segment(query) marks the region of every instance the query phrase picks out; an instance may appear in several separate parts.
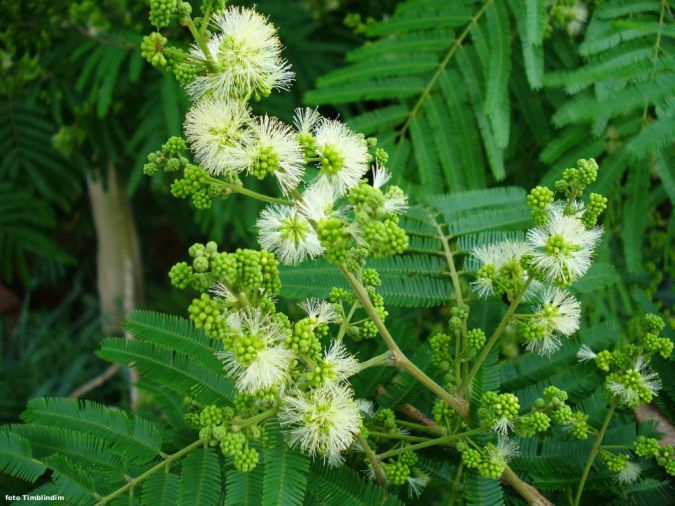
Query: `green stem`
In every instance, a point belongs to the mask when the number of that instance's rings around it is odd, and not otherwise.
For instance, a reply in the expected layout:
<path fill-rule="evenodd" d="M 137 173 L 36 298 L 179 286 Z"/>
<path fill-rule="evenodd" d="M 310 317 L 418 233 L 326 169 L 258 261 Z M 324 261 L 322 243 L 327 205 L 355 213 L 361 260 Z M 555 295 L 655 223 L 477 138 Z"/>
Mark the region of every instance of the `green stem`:
<path fill-rule="evenodd" d="M 463 433 L 448 435 L 433 439 L 428 440 L 401 448 L 388 451 L 378 455 L 379 459 L 384 459 L 407 452 L 434 446 L 447 445 L 461 439 L 477 434 L 486 432 L 485 428 L 478 428 Z"/>
<path fill-rule="evenodd" d="M 227 185 L 232 191 L 264 202 L 287 206 L 291 206 L 294 204 L 290 201 L 273 197 L 256 192 L 246 188 L 240 185 Z"/>
<path fill-rule="evenodd" d="M 390 366 L 394 364 L 391 357 L 391 352 L 388 351 L 383 353 L 365 361 L 359 364 L 359 372 L 360 372 L 371 367 L 384 366 Z"/>
<path fill-rule="evenodd" d="M 461 396 L 465 395 L 471 384 L 476 374 L 505 329 L 508 323 L 518 306 L 522 298 L 534 278 L 529 277 L 521 289 L 514 298 L 501 321 L 487 343 L 483 348 L 477 360 L 475 361 L 460 390 Z"/>
<path fill-rule="evenodd" d="M 202 51 L 205 57 L 207 64 L 211 70 L 215 70 L 215 64 L 212 57 L 205 40 L 199 30 L 194 23 L 191 16 L 187 16 L 185 20 L 185 24 L 190 31 L 194 38 L 196 42 Z"/>
<path fill-rule="evenodd" d="M 454 506 L 455 501 L 460 480 L 462 475 L 463 467 L 463 462 L 460 460 L 456 474 L 452 484 L 451 491 L 450 500 L 449 498 L 448 506 Z"/>
<path fill-rule="evenodd" d="M 236 422 L 237 419 L 235 418 L 233 425 L 240 429 L 254 424 L 264 420 L 274 415 L 278 411 L 278 407 L 273 407 L 259 414 L 249 418 L 243 420 L 239 423 Z"/>
<path fill-rule="evenodd" d="M 380 462 L 377 456 L 373 450 L 369 446 L 366 439 L 361 434 L 357 434 L 357 439 L 364 451 L 374 471 L 377 482 L 383 489 L 386 485 L 386 481 L 382 467 Z"/>
<path fill-rule="evenodd" d="M 555 506 L 550 501 L 539 492 L 536 488 L 520 479 L 507 464 L 501 478 L 515 489 L 530 505 L 543 506 Z"/>
<path fill-rule="evenodd" d="M 407 435 L 409 434 L 404 434 L 392 433 L 376 431 L 368 431 L 369 435 L 382 438 L 413 442 L 425 442 L 430 440 L 426 437 Z"/>
<path fill-rule="evenodd" d="M 338 334 L 336 338 L 338 341 L 342 340 L 348 329 L 354 314 L 358 307 L 358 302 L 354 302 L 348 313 L 345 318 L 341 323 L 339 329 Z"/>
<path fill-rule="evenodd" d="M 439 385 L 423 371 L 416 366 L 412 361 L 405 356 L 398 346 L 393 338 L 371 302 L 367 292 L 360 282 L 356 278 L 342 263 L 340 269 L 354 291 L 356 296 L 360 303 L 376 326 L 391 353 L 391 358 L 394 365 L 407 372 L 417 379 L 422 384 L 441 398 L 464 418 L 468 417 L 468 407 L 462 399 L 456 398 Z"/>
<path fill-rule="evenodd" d="M 204 445 L 204 441 L 198 440 L 168 457 L 161 462 L 135 478 L 130 479 L 126 484 L 109 494 L 101 498 L 97 505 L 100 506 L 107 504 L 117 497 L 123 494 L 138 484 L 160 471 L 164 469 L 173 462 L 179 459 L 191 451 Z"/>
<path fill-rule="evenodd" d="M 430 434 L 437 435 L 442 434 L 442 431 L 433 428 L 425 425 L 407 421 L 405 420 L 396 419 L 396 424 L 405 427 L 418 431 L 422 432 L 426 432 Z"/>
<path fill-rule="evenodd" d="M 608 410 L 600 430 L 597 435 L 596 439 L 588 458 L 575 496 L 574 506 L 579 506 L 581 498 L 584 488 L 593 463 L 599 451 L 603 439 L 617 406 L 615 401 L 613 401 Z"/>

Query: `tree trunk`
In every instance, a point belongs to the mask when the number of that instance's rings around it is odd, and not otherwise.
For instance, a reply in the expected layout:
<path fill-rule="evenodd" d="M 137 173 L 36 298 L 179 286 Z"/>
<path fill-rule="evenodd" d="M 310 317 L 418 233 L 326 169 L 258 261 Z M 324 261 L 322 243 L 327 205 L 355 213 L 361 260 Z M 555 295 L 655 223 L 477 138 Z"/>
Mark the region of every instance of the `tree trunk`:
<path fill-rule="evenodd" d="M 136 306 L 142 295 L 142 270 L 139 240 L 132 214 L 131 206 L 124 185 L 111 163 L 104 175 L 96 174 L 87 176 L 88 191 L 96 233 L 98 249 L 97 254 L 97 278 L 103 329 L 106 334 L 121 334 L 123 320 Z M 130 370 L 132 410 L 136 405 L 138 400 L 137 391 L 134 386 L 137 378 L 135 371 Z M 132 337 L 125 334 L 126 339 Z"/>

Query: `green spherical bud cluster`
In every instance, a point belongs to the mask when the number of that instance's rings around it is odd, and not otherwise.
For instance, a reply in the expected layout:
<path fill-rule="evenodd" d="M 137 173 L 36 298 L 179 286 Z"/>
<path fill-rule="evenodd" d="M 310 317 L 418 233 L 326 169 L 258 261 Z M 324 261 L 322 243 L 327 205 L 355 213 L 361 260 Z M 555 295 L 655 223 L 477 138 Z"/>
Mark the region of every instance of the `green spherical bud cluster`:
<path fill-rule="evenodd" d="M 176 11 L 178 17 L 181 23 L 185 23 L 188 18 L 192 12 L 192 7 L 190 3 L 186 2 L 179 2 L 177 6 Z"/>
<path fill-rule="evenodd" d="M 321 338 L 327 335 L 328 331 L 328 324 L 319 322 L 313 317 L 307 317 L 296 322 L 293 326 L 292 333 L 286 338 L 285 343 L 286 347 L 297 353 L 305 354 L 317 360 L 321 357 Z"/>
<path fill-rule="evenodd" d="M 344 164 L 344 159 L 340 153 L 339 149 L 329 145 L 328 145 L 323 148 L 323 152 L 319 164 L 319 168 L 322 173 L 330 175 L 336 175 L 342 168 Z"/>
<path fill-rule="evenodd" d="M 460 421 L 460 417 L 455 410 L 448 405 L 443 399 L 437 399 L 434 403 L 432 411 L 433 419 L 439 425 L 451 429 L 456 427 Z"/>
<path fill-rule="evenodd" d="M 462 305 L 453 306 L 451 309 L 451 316 L 456 317 L 465 322 L 468 318 L 470 313 L 470 307 L 466 304 L 460 304 Z"/>
<path fill-rule="evenodd" d="M 637 455 L 643 458 L 649 459 L 655 457 L 659 452 L 661 448 L 657 439 L 645 437 L 646 436 L 638 436 L 634 444 L 634 450 Z"/>
<path fill-rule="evenodd" d="M 177 0 L 150 0 L 150 8 L 149 19 L 151 24 L 156 27 L 159 28 L 165 27 L 169 25 L 172 16 L 176 12 L 177 6 Z"/>
<path fill-rule="evenodd" d="M 317 387 L 335 380 L 336 376 L 333 364 L 329 361 L 324 359 L 312 370 L 305 373 L 305 379 L 310 386 Z"/>
<path fill-rule="evenodd" d="M 596 180 L 598 171 L 598 166 L 594 159 L 585 160 L 584 158 L 577 161 L 577 167 L 565 169 L 560 180 L 556 181 L 554 186 L 557 191 L 564 192 L 566 197 L 571 198 L 578 198 L 585 188 Z"/>
<path fill-rule="evenodd" d="M 635 358 L 639 353 L 637 346 L 633 344 L 629 344 L 614 350 L 611 354 L 611 362 L 612 366 L 619 370 L 624 369 L 632 368 Z"/>
<path fill-rule="evenodd" d="M 452 341 L 452 336 L 442 333 L 433 336 L 429 339 L 429 343 L 432 350 L 432 363 L 443 370 L 449 370 L 452 360 L 452 355 L 450 351 L 450 345 Z"/>
<path fill-rule="evenodd" d="M 347 270 L 353 273 L 359 273 L 363 268 L 371 252 L 365 247 L 361 246 L 357 246 L 348 250 L 346 259 L 344 262 Z"/>
<path fill-rule="evenodd" d="M 192 268 L 185 262 L 179 262 L 172 267 L 169 272 L 169 276 L 171 284 L 176 287 L 180 289 L 184 289 L 191 285 L 193 280 L 194 272 Z"/>
<path fill-rule="evenodd" d="M 675 448 L 671 445 L 667 445 L 662 447 L 661 447 L 655 456 L 657 463 L 671 476 L 675 476 L 675 460 L 673 460 L 675 453 Z"/>
<path fill-rule="evenodd" d="M 367 182 L 362 182 L 350 190 L 348 197 L 351 204 L 361 212 L 369 213 L 369 216 L 375 217 L 384 205 L 385 199 L 381 190 L 369 185 Z"/>
<path fill-rule="evenodd" d="M 150 153 L 147 158 L 147 162 L 143 167 L 144 174 L 152 176 L 162 170 L 165 172 L 175 172 L 187 168 L 189 164 L 188 160 L 183 155 L 187 148 L 184 140 L 180 137 L 175 136 L 168 139 L 162 146 L 160 150 Z"/>
<path fill-rule="evenodd" d="M 642 316 L 641 326 L 644 330 L 644 332 L 649 333 L 649 332 L 654 333 L 658 335 L 665 327 L 665 323 L 661 317 L 658 314 L 648 313 Z"/>
<path fill-rule="evenodd" d="M 167 64 L 167 60 L 164 54 L 163 55 L 164 47 L 168 41 L 160 32 L 155 32 L 143 37 L 140 48 L 142 57 L 154 66 L 164 66 Z"/>
<path fill-rule="evenodd" d="M 253 448 L 245 448 L 242 449 L 234 455 L 234 465 L 237 470 L 241 472 L 249 472 L 253 470 L 256 466 L 259 460 L 259 453 Z"/>
<path fill-rule="evenodd" d="M 246 441 L 245 437 L 242 433 L 238 432 L 228 432 L 225 436 L 220 439 L 220 448 L 222 453 L 226 456 L 234 456 L 238 454 L 243 448 Z"/>
<path fill-rule="evenodd" d="M 417 455 L 414 451 L 406 451 L 399 456 L 399 461 L 410 467 L 414 466 L 419 461 L 419 457 Z"/>
<path fill-rule="evenodd" d="M 220 339 L 226 331 L 227 327 L 223 318 L 224 304 L 220 301 L 211 297 L 204 292 L 199 298 L 194 298 L 188 308 L 189 317 L 197 328 L 203 328 L 206 335 L 213 339 Z"/>
<path fill-rule="evenodd" d="M 279 170 L 280 166 L 280 160 L 278 156 L 271 147 L 267 146 L 260 149 L 257 158 L 249 168 L 248 173 L 261 180 Z"/>
<path fill-rule="evenodd" d="M 471 448 L 466 448 L 461 454 L 462 461 L 466 467 L 474 469 L 478 468 L 481 462 L 481 455 L 479 451 Z"/>
<path fill-rule="evenodd" d="M 375 338 L 378 334 L 378 330 L 375 324 L 371 320 L 367 320 L 356 325 L 350 325 L 347 333 L 354 341 L 358 342 L 365 339 L 370 339 Z"/>
<path fill-rule="evenodd" d="M 188 164 L 183 171 L 183 178 L 175 179 L 171 185 L 171 192 L 174 197 L 186 199 L 191 196 L 193 205 L 198 209 L 207 209 L 211 207 L 213 198 L 221 194 L 222 190 L 218 185 L 208 180 L 209 176 L 205 170 L 196 165 Z"/>
<path fill-rule="evenodd" d="M 382 408 L 375 414 L 374 419 L 375 421 L 388 432 L 397 432 L 397 426 L 395 420 L 395 415 L 392 409 L 386 408 Z"/>
<path fill-rule="evenodd" d="M 383 257 L 400 254 L 408 248 L 409 243 L 409 239 L 404 229 L 400 227 L 395 219 L 389 218 L 382 221 L 369 221 L 365 224 L 361 224 L 363 228 L 363 237 L 368 244 L 374 257 Z"/>
<path fill-rule="evenodd" d="M 353 241 L 351 234 L 347 231 L 348 224 L 340 218 L 334 217 L 321 219 L 318 224 L 317 233 L 321 244 L 326 250 L 326 257 L 329 262 L 334 263 L 340 263 L 346 260 Z"/>
<path fill-rule="evenodd" d="M 313 158 L 316 154 L 317 143 L 316 140 L 312 134 L 308 132 L 301 132 L 297 134 L 298 140 L 303 149 L 304 153 L 305 159 Z"/>
<path fill-rule="evenodd" d="M 468 330 L 467 337 L 467 341 L 469 348 L 470 352 L 475 353 L 483 347 L 486 341 L 486 336 L 483 330 L 479 328 Z"/>
<path fill-rule="evenodd" d="M 235 257 L 233 254 L 222 252 L 214 256 L 211 260 L 210 268 L 212 272 L 217 279 L 231 283 L 236 282 L 237 272 L 237 262 Z"/>
<path fill-rule="evenodd" d="M 576 439 L 581 440 L 586 440 L 591 432 L 591 428 L 588 422 L 588 415 L 582 412 L 576 411 L 578 412 L 574 412 L 573 416 L 569 423 L 570 423 L 570 435 Z"/>
<path fill-rule="evenodd" d="M 608 372 L 613 359 L 613 357 L 609 350 L 603 350 L 597 353 L 594 360 L 598 368 L 603 371 Z"/>
<path fill-rule="evenodd" d="M 329 293 L 328 300 L 334 303 L 337 303 L 343 301 L 350 303 L 353 302 L 354 297 L 352 293 L 347 290 L 343 288 L 337 287 L 332 287 Z"/>
<path fill-rule="evenodd" d="M 377 148 L 375 151 L 374 155 L 375 161 L 376 161 L 378 165 L 384 166 L 388 162 L 389 156 L 387 152 L 387 151 L 382 148 Z"/>
<path fill-rule="evenodd" d="M 553 421 L 559 424 L 565 424 L 570 423 L 573 417 L 573 413 L 571 407 L 567 405 L 563 405 L 551 414 L 551 417 Z"/>
<path fill-rule="evenodd" d="M 223 413 L 221 408 L 215 405 L 210 405 L 203 408 L 199 415 L 199 423 L 201 428 L 212 428 L 220 425 L 223 421 Z"/>
<path fill-rule="evenodd" d="M 541 225 L 545 223 L 547 219 L 547 213 L 546 211 L 548 207 L 554 200 L 554 193 L 548 187 L 538 186 L 533 188 L 527 198 L 527 205 L 531 208 L 533 219 L 535 225 Z"/>
<path fill-rule="evenodd" d="M 214 439 L 212 435 L 212 431 L 211 427 L 204 427 L 199 430 L 199 439 L 203 442 L 207 444 L 211 444 Z"/>
<path fill-rule="evenodd" d="M 589 196 L 589 200 L 586 209 L 583 214 L 581 220 L 585 227 L 589 229 L 596 225 L 598 218 L 607 207 L 608 198 L 596 193 L 591 193 Z"/>
<path fill-rule="evenodd" d="M 410 470 L 409 466 L 399 461 L 398 462 L 384 463 L 382 467 L 389 482 L 395 486 L 399 486 L 404 485 L 407 481 L 410 475 Z"/>
<path fill-rule="evenodd" d="M 381 286 L 381 279 L 377 271 L 371 268 L 366 268 L 368 269 L 363 269 L 362 274 L 362 281 L 365 287 L 370 287 L 376 288 Z"/>
<path fill-rule="evenodd" d="M 493 427 L 499 420 L 506 420 L 511 421 L 516 419 L 520 408 L 518 398 L 514 395 L 509 393 L 499 394 L 495 392 L 489 391 L 484 393 L 481 399 L 481 406 L 478 411 L 478 416 L 485 426 Z"/>
<path fill-rule="evenodd" d="M 651 353 L 657 352 L 665 359 L 669 358 L 673 349 L 673 343 L 667 337 L 659 337 L 655 334 L 651 333 L 647 333 L 643 338 L 644 347 L 646 352 Z"/>
<path fill-rule="evenodd" d="M 485 450 L 485 455 L 489 457 L 482 460 L 478 466 L 478 471 L 481 476 L 492 479 L 498 479 L 505 470 L 506 464 L 505 460 L 501 457 L 497 448 L 493 443 L 487 443 Z"/>
<path fill-rule="evenodd" d="M 621 472 L 628 464 L 630 458 L 628 454 L 613 454 L 604 450 L 601 454 L 602 461 L 605 466 L 610 472 L 617 473 Z"/>
<path fill-rule="evenodd" d="M 654 394 L 652 390 L 645 385 L 641 373 L 634 369 L 629 369 L 622 373 L 612 373 L 607 376 L 606 381 L 606 395 L 608 398 L 617 397 L 621 406 L 631 409 L 635 409 L 642 404 L 646 404 L 652 401 Z M 625 390 L 634 392 L 636 395 L 615 395 L 610 386 L 618 384 Z"/>
<path fill-rule="evenodd" d="M 551 419 L 543 412 L 534 412 L 519 418 L 516 431 L 519 436 L 524 437 L 531 437 L 540 432 L 545 432 L 550 426 Z"/>

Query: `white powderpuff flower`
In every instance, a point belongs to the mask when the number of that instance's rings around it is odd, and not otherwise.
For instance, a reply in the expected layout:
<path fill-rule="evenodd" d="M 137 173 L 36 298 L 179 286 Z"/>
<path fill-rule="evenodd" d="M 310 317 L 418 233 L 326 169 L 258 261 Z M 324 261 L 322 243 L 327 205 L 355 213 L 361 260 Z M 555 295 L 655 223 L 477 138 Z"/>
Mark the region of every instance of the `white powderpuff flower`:
<path fill-rule="evenodd" d="M 476 279 L 472 284 L 473 288 L 480 297 L 486 297 L 495 293 L 495 283 L 493 278 L 501 268 L 511 262 L 519 262 L 523 257 L 531 252 L 530 246 L 524 241 L 506 240 L 505 241 L 476 247 L 472 252 L 472 256 L 478 260 L 481 268 L 486 267 L 484 274 L 479 271 Z M 490 272 L 493 274 L 488 276 L 486 272 Z"/>
<path fill-rule="evenodd" d="M 233 303 L 237 301 L 236 297 L 228 287 L 224 283 L 216 282 L 209 290 L 214 296 L 221 299 L 227 303 Z"/>
<path fill-rule="evenodd" d="M 381 189 L 392 177 L 390 172 L 386 168 L 375 165 L 372 170 L 373 176 L 373 187 L 377 189 Z"/>
<path fill-rule="evenodd" d="M 532 249 L 532 263 L 548 280 L 569 283 L 584 275 L 590 267 L 594 250 L 602 234 L 602 228 L 596 227 L 588 230 L 576 216 L 567 216 L 559 206 L 553 206 L 549 214 L 549 219 L 544 225 L 530 229 L 527 235 L 527 240 Z"/>
<path fill-rule="evenodd" d="M 255 175 L 260 179 L 264 178 L 268 173 L 273 173 L 277 180 L 282 191 L 286 194 L 297 186 L 301 180 L 304 173 L 304 156 L 302 148 L 290 126 L 286 125 L 276 118 L 265 115 L 254 120 L 251 124 L 251 135 L 242 144 L 240 149 L 235 150 L 233 163 L 237 166 L 239 172 L 243 171 Z"/>
<path fill-rule="evenodd" d="M 337 196 L 342 196 L 350 189 L 357 185 L 368 169 L 369 157 L 367 145 L 363 137 L 358 135 L 341 122 L 334 120 L 323 119 L 316 128 L 314 134 L 316 142 L 316 151 L 321 160 L 319 165 L 320 169 L 319 179 L 327 181 L 333 188 Z"/>
<path fill-rule="evenodd" d="M 313 456 L 319 456 L 328 458 L 335 457 L 349 448 L 360 429 L 361 423 L 361 416 L 351 388 L 343 385 L 329 385 L 302 392 L 298 392 L 285 398 L 278 416 L 281 426 L 287 429 L 286 435 L 291 446 L 298 447 L 303 451 Z"/>
<path fill-rule="evenodd" d="M 333 206 L 337 198 L 336 193 L 327 180 L 319 178 L 310 187 L 306 189 L 302 195 L 302 200 L 297 204 L 300 211 L 307 219 L 317 222 L 328 216 L 332 213 Z"/>
<path fill-rule="evenodd" d="M 263 248 L 275 253 L 281 262 L 293 265 L 303 261 L 306 257 L 313 258 L 322 254 L 324 249 L 321 245 L 317 235 L 306 218 L 295 208 L 288 206 L 271 205 L 265 208 L 256 222 L 259 234 L 259 243 Z"/>
<path fill-rule="evenodd" d="M 598 356 L 590 347 L 586 345 L 582 345 L 577 353 L 577 359 L 581 362 L 585 362 L 593 360 Z"/>
<path fill-rule="evenodd" d="M 307 313 L 309 317 L 315 318 L 320 323 L 334 323 L 340 320 L 340 316 L 336 310 L 335 305 L 327 301 L 316 299 L 307 299 L 298 305 Z"/>
<path fill-rule="evenodd" d="M 587 7 L 585 3 L 578 0 L 571 8 L 573 15 L 573 19 L 566 25 L 566 29 L 569 35 L 573 37 L 579 34 L 587 20 L 588 16 L 588 11 Z"/>
<path fill-rule="evenodd" d="M 570 336 L 578 330 L 581 313 L 581 307 L 580 303 L 570 292 L 556 287 L 546 287 L 540 292 L 541 304 L 539 311 L 545 316 L 548 328 L 553 332 L 557 332 L 566 336 Z"/>
<path fill-rule="evenodd" d="M 642 469 L 640 465 L 636 463 L 628 461 L 625 466 L 614 478 L 618 483 L 622 484 L 630 484 L 636 481 L 639 477 L 641 473 Z"/>
<path fill-rule="evenodd" d="M 643 356 L 639 356 L 633 369 L 636 374 L 637 386 L 633 386 L 633 382 L 628 386 L 619 381 L 611 381 L 606 385 L 612 394 L 621 400 L 621 402 L 627 406 L 637 406 L 640 401 L 642 390 L 646 390 L 653 396 L 657 395 L 661 388 L 661 383 L 659 379 L 658 374 L 650 369 Z"/>
<path fill-rule="evenodd" d="M 496 447 L 491 447 L 487 454 L 488 459 L 499 459 L 506 463 L 507 463 L 520 454 L 518 442 L 514 440 L 502 437 L 499 437 Z"/>
<path fill-rule="evenodd" d="M 258 309 L 253 310 L 249 309 L 231 314 L 227 319 L 228 333 L 227 338 L 233 340 L 235 351 L 226 350 L 219 353 L 218 357 L 223 360 L 225 370 L 228 375 L 236 379 L 237 390 L 248 393 L 254 393 L 261 390 L 283 386 L 289 375 L 292 361 L 294 357 L 292 352 L 283 346 L 283 342 L 287 335 L 285 330 L 280 323 Z M 251 352 L 244 361 L 236 348 L 244 341 Z"/>
<path fill-rule="evenodd" d="M 560 337 L 554 334 L 545 334 L 542 338 L 534 340 L 528 341 L 525 344 L 527 351 L 536 353 L 537 355 L 548 357 L 560 349 L 561 345 Z"/>
<path fill-rule="evenodd" d="M 241 144 L 250 140 L 251 134 L 249 127 L 251 123 L 249 113 L 245 104 L 231 100 L 219 98 L 206 98 L 193 104 L 187 113 L 184 124 L 184 131 L 197 161 L 205 169 L 214 176 L 238 171 L 234 157 L 240 148 Z"/>
<path fill-rule="evenodd" d="M 493 430 L 502 436 L 506 436 L 509 431 L 513 431 L 514 427 L 513 422 L 509 418 L 505 417 L 501 417 L 495 421 L 492 427 Z"/>
<path fill-rule="evenodd" d="M 246 98 L 254 94 L 268 95 L 273 88 L 287 90 L 294 77 L 289 65 L 281 56 L 282 46 L 275 28 L 266 17 L 249 8 L 231 6 L 219 14 L 214 15 L 212 22 L 213 34 L 207 44 L 214 68 L 207 75 L 198 77 L 187 86 L 187 91 L 194 100 L 206 95 L 219 96 L 233 96 L 239 98 Z M 199 45 L 194 44 L 191 50 L 192 56 L 204 62 L 209 62 Z"/>
<path fill-rule="evenodd" d="M 414 477 L 411 475 L 407 478 L 408 494 L 408 498 L 418 497 L 426 486 L 429 480 L 428 475 L 420 474 Z"/>
<path fill-rule="evenodd" d="M 356 400 L 359 411 L 368 418 L 372 418 L 375 413 L 375 407 L 373 402 L 367 399 L 360 398 Z"/>
<path fill-rule="evenodd" d="M 294 124 L 299 134 L 312 135 L 317 124 L 321 121 L 322 117 L 316 108 L 296 108 L 294 116 Z"/>
<path fill-rule="evenodd" d="M 359 372 L 359 362 L 347 349 L 342 341 L 334 340 L 329 349 L 325 352 L 324 359 L 324 364 L 328 366 L 334 375 L 334 379 L 338 382 L 344 381 L 355 374 Z"/>

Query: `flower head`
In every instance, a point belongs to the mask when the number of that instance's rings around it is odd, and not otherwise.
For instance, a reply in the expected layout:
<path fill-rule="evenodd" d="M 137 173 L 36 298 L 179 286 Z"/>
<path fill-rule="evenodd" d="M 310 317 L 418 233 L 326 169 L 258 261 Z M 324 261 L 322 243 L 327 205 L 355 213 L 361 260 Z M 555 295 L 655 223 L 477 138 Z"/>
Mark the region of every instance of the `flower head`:
<path fill-rule="evenodd" d="M 212 174 L 217 175 L 239 171 L 233 160 L 242 143 L 249 142 L 251 137 L 249 112 L 244 104 L 235 101 L 219 98 L 205 98 L 192 105 L 187 114 L 184 125 L 184 131 L 194 153 L 196 159 L 202 167 Z"/>
<path fill-rule="evenodd" d="M 549 215 L 549 219 L 544 225 L 530 229 L 527 235 L 528 242 L 532 248 L 532 264 L 541 275 L 551 281 L 567 284 L 572 282 L 585 274 L 589 268 L 594 250 L 602 234 L 601 230 L 598 226 L 587 230 L 581 220 L 574 216 L 568 216 L 560 206 L 552 206 Z"/>
<path fill-rule="evenodd" d="M 661 383 L 656 373 L 650 369 L 643 356 L 638 357 L 635 366 L 622 374 L 610 374 L 607 378 L 607 387 L 610 393 L 616 397 L 625 406 L 629 408 L 634 409 L 643 403 L 649 403 L 661 388 Z"/>
<path fill-rule="evenodd" d="M 319 179 L 327 181 L 338 196 L 344 195 L 348 190 L 356 185 L 367 171 L 369 159 L 368 149 L 365 140 L 342 123 L 334 120 L 323 119 L 315 129 L 316 152 L 320 159 L 319 167 L 320 171 Z"/>
<path fill-rule="evenodd" d="M 641 473 L 642 469 L 640 465 L 634 462 L 629 461 L 625 465 L 623 469 L 614 477 L 616 481 L 621 484 L 630 484 L 636 481 L 639 477 Z"/>
<path fill-rule="evenodd" d="M 339 316 L 333 304 L 329 302 L 317 299 L 308 299 L 299 304 L 302 309 L 307 313 L 309 317 L 314 318 L 319 323 L 334 323 L 339 320 Z"/>
<path fill-rule="evenodd" d="M 361 426 L 361 419 L 358 406 L 349 387 L 338 385 L 329 385 L 302 392 L 298 392 L 285 398 L 279 417 L 282 426 L 288 429 L 287 435 L 290 444 L 297 447 L 313 456 L 334 457 L 347 449 L 352 443 Z"/>
<path fill-rule="evenodd" d="M 541 290 L 539 294 L 540 305 L 528 324 L 525 335 L 527 350 L 536 352 L 547 357 L 560 348 L 560 336 L 570 336 L 578 330 L 581 311 L 580 303 L 574 296 L 565 290 L 553 287 L 546 287 Z"/>
<path fill-rule="evenodd" d="M 335 191 L 325 179 L 318 178 L 310 187 L 306 189 L 302 195 L 302 201 L 298 206 L 301 213 L 308 219 L 318 222 L 332 214 L 334 204 L 337 198 Z"/>
<path fill-rule="evenodd" d="M 281 262 L 292 265 L 302 261 L 308 257 L 312 258 L 321 255 L 324 251 L 315 232 L 306 218 L 294 207 L 272 205 L 264 209 L 256 223 L 259 233 L 259 242 L 262 247 L 275 253 Z"/>
<path fill-rule="evenodd" d="M 233 154 L 233 162 L 237 167 L 239 171 L 244 171 L 263 180 L 268 174 L 274 174 L 283 192 L 287 193 L 298 185 L 304 173 L 304 157 L 302 149 L 292 129 L 274 117 L 264 116 L 254 120 L 251 124 L 251 134 Z"/>
<path fill-rule="evenodd" d="M 227 374 L 235 378 L 237 387 L 241 392 L 254 393 L 261 390 L 282 386 L 288 378 L 293 357 L 293 353 L 284 347 L 282 343 L 287 336 L 287 332 L 278 320 L 274 319 L 269 314 L 263 314 L 259 309 L 243 311 L 231 314 L 227 319 L 228 333 L 224 340 L 225 350 L 218 355 L 224 362 L 225 370 Z"/>
<path fill-rule="evenodd" d="M 334 381 L 340 382 L 345 380 L 359 372 L 359 362 L 346 348 L 342 341 L 334 340 L 330 347 L 325 353 L 322 368 L 329 368 Z"/>
<path fill-rule="evenodd" d="M 530 253 L 530 247 L 526 242 L 511 240 L 506 240 L 501 242 L 480 246 L 474 249 L 472 254 L 480 263 L 480 267 L 476 273 L 476 279 L 472 285 L 481 298 L 501 292 L 503 288 L 501 278 L 505 275 L 518 277 L 521 282 L 524 278 L 525 272 L 520 265 L 522 257 Z"/>
<path fill-rule="evenodd" d="M 232 6 L 213 17 L 213 33 L 207 45 L 211 62 L 197 44 L 192 47 L 191 53 L 194 57 L 206 62 L 215 67 L 208 75 L 198 77 L 187 86 L 188 93 L 194 98 L 199 98 L 207 94 L 215 96 L 232 96 L 238 98 L 247 97 L 251 95 L 267 96 L 273 88 L 287 90 L 294 76 L 287 62 L 281 58 L 282 47 L 274 26 L 264 16 L 249 8 Z"/>

